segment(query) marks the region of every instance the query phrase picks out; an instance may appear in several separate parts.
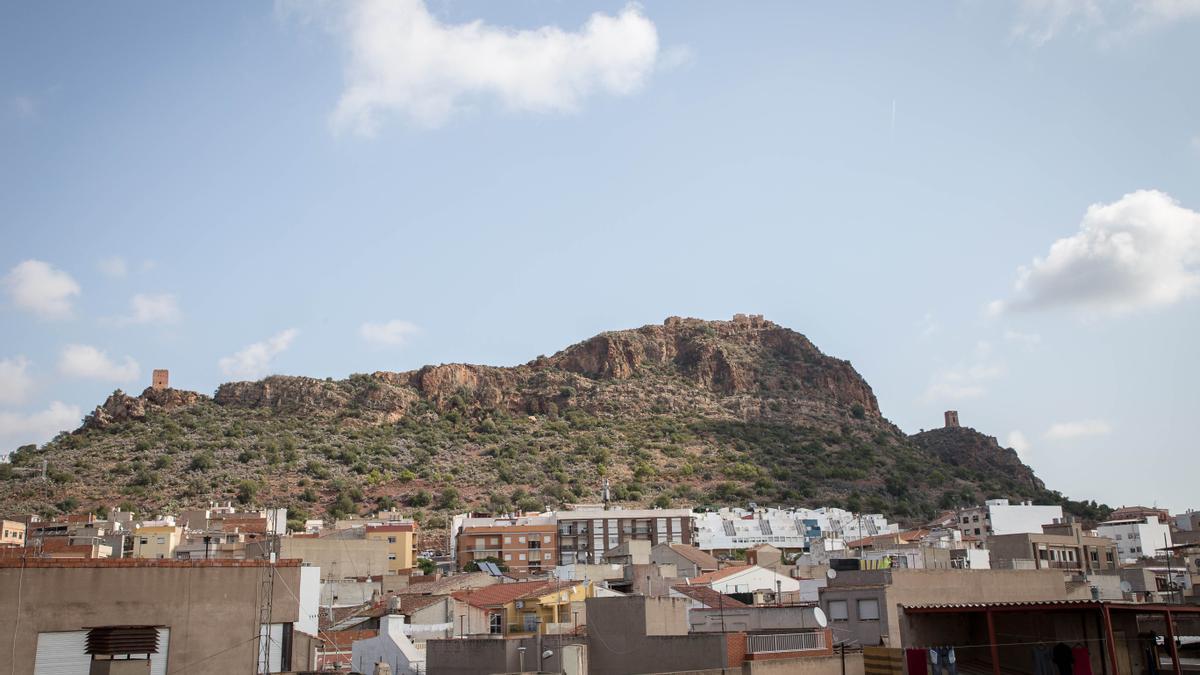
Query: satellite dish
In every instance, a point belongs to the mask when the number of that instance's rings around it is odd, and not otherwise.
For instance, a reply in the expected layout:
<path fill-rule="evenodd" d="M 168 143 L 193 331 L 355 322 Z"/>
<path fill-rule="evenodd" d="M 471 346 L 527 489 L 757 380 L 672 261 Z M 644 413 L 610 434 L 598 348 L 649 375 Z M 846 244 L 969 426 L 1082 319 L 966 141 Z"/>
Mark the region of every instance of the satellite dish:
<path fill-rule="evenodd" d="M 837 578 L 837 569 L 829 568 L 826 573 L 827 578 L 831 580 Z"/>
<path fill-rule="evenodd" d="M 1132 586 L 1129 581 L 1124 580 L 1120 582 L 1120 590 L 1124 593 L 1128 593 L 1132 592 Z"/>
<path fill-rule="evenodd" d="M 828 623 L 826 615 L 820 607 L 813 607 L 813 617 L 820 628 L 824 628 L 827 627 Z"/>

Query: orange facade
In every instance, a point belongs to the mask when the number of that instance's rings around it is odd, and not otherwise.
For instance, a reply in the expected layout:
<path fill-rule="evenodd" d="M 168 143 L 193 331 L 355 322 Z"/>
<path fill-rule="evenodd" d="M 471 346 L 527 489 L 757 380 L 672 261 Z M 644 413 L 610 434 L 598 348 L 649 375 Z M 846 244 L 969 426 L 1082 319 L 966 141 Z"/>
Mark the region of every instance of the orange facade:
<path fill-rule="evenodd" d="M 556 526 L 552 524 L 539 525 L 506 525 L 465 527 L 458 539 L 458 550 L 459 564 L 464 566 L 470 561 L 493 557 L 503 562 L 511 571 L 520 572 L 549 570 L 555 566 L 557 555 L 557 541 Z"/>

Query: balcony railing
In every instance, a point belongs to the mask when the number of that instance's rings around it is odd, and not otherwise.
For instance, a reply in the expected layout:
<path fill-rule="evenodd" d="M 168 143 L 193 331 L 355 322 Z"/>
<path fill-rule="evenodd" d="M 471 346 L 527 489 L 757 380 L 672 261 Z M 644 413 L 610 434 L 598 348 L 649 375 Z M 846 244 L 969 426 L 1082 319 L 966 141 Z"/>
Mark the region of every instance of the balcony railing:
<path fill-rule="evenodd" d="M 747 636 L 747 653 L 764 653 L 787 652 L 822 650 L 826 649 L 825 631 L 820 631 L 803 633 L 771 634 L 751 635 Z"/>

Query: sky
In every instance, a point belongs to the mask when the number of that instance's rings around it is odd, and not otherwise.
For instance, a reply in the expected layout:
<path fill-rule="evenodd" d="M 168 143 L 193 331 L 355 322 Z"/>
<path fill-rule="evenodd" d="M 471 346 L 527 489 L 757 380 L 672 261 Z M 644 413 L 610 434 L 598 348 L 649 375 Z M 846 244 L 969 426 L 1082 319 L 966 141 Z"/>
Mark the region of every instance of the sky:
<path fill-rule="evenodd" d="M 210 393 L 222 382 L 276 373 L 328 377 L 452 362 L 518 365 L 600 332 L 657 323 L 672 315 L 717 319 L 753 312 L 805 334 L 827 353 L 851 361 L 874 388 L 884 414 L 908 433 L 940 426 L 944 409 L 1017 451 L 1051 487 L 1072 497 L 1183 510 L 1198 504 L 1200 371 L 1194 339 L 1200 318 L 1200 0 L 1047 0 L 890 4 L 533 2 L 365 1 L 339 3 L 3 3 L 0 15 L 0 453 L 71 428 L 114 389 L 141 392 L 154 368 L 170 368 L 172 386 Z"/>

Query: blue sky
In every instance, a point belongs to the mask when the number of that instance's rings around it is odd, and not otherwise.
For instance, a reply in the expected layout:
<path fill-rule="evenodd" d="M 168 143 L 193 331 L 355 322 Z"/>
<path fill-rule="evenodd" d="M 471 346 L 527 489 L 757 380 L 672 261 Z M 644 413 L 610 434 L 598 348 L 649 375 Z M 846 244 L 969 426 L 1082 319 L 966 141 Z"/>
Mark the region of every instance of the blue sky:
<path fill-rule="evenodd" d="M 445 362 L 518 364 L 604 330 L 656 323 L 673 314 L 723 320 L 738 312 L 758 313 L 807 335 L 826 352 L 850 360 L 875 388 L 885 414 L 908 432 L 939 425 L 943 409 L 958 408 L 964 423 L 1016 446 L 1049 485 L 1077 498 L 1195 508 L 1200 363 L 1195 348 L 1200 268 L 1200 8 L 1195 2 L 964 2 L 828 8 L 769 2 L 735 9 L 715 3 L 408 2 L 386 4 L 207 3 L 203 5 L 9 3 L 0 8 L 0 440 L 4 451 L 71 426 L 116 387 L 140 392 L 154 367 L 170 367 L 173 385 L 210 393 L 221 381 L 279 373 L 334 377 Z"/>

